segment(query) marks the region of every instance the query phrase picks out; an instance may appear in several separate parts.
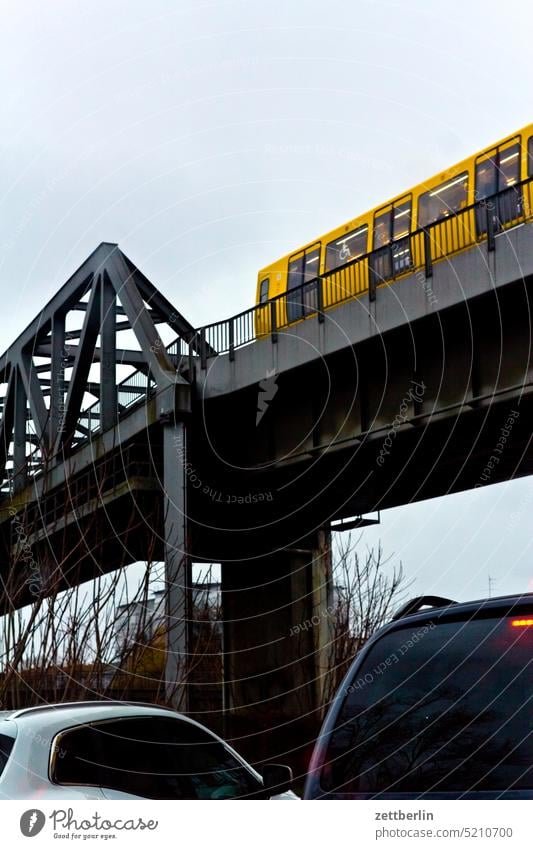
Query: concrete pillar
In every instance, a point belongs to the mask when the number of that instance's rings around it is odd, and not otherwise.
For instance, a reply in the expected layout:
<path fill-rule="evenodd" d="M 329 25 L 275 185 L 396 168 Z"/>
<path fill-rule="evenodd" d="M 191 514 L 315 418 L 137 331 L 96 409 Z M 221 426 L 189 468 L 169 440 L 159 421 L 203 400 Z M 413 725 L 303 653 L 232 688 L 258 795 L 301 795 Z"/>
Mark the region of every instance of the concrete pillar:
<path fill-rule="evenodd" d="M 294 722 L 316 730 L 322 717 L 322 690 L 330 642 L 332 593 L 330 543 L 330 532 L 319 531 L 309 543 L 243 563 L 224 563 L 222 567 L 225 697 L 229 736 L 247 736 L 244 746 L 250 756 L 260 757 L 261 747 L 257 737 L 271 730 L 278 742 L 273 745 L 281 751 L 297 738 Z M 267 751 L 272 754 L 272 744 Z"/>
<path fill-rule="evenodd" d="M 187 711 L 189 707 L 187 680 L 190 638 L 191 584 L 191 563 L 188 551 L 186 481 L 185 467 L 187 460 L 186 428 L 184 422 L 175 421 L 163 424 L 164 472 L 164 522 L 165 544 L 165 578 L 167 590 L 167 648 L 165 674 L 167 696 L 178 710 Z"/>

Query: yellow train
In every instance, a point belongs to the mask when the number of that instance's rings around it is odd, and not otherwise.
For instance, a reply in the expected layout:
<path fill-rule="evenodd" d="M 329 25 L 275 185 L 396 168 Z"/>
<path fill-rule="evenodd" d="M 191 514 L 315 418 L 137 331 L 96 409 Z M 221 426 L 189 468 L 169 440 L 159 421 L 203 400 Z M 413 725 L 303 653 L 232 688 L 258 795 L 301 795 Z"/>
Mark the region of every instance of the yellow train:
<path fill-rule="evenodd" d="M 433 263 L 447 256 L 462 251 L 531 216 L 531 179 L 533 175 L 533 128 L 532 124 L 440 173 L 406 192 L 334 229 L 265 267 L 258 274 L 256 303 L 265 307 L 256 311 L 255 322 L 256 336 L 260 337 L 280 327 L 286 326 L 369 291 L 371 299 L 380 285 L 388 285 L 400 277 L 420 269 L 429 273 Z"/>

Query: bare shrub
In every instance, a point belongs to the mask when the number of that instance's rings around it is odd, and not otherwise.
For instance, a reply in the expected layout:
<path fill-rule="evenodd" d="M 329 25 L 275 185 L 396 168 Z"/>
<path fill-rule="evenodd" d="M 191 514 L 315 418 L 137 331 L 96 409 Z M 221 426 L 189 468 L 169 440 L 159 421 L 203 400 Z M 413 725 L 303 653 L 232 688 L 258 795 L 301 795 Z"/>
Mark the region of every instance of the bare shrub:
<path fill-rule="evenodd" d="M 331 701 L 350 665 L 355 656 L 375 631 L 391 618 L 393 612 L 405 598 L 412 581 L 407 581 L 402 564 L 391 565 L 391 557 L 384 558 L 381 544 L 375 549 L 369 549 L 362 558 L 357 550 L 362 534 L 355 541 L 350 533 L 345 537 L 340 534 L 336 540 L 333 555 L 333 580 L 335 596 L 331 616 L 331 639 L 328 668 L 323 687 L 323 698 L 326 705 Z"/>

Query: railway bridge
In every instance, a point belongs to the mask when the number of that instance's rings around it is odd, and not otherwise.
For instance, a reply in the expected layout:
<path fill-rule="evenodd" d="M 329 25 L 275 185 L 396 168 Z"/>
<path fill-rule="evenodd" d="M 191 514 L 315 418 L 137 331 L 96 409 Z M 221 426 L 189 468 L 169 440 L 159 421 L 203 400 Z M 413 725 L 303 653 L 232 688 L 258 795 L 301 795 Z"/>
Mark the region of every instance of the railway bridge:
<path fill-rule="evenodd" d="M 516 227 L 486 234 L 459 253 L 447 257 L 440 237 L 438 258 L 430 232 L 420 233 L 419 262 L 394 278 L 369 280 L 368 291 L 322 310 L 328 280 L 314 281 L 312 302 L 297 291 L 205 328 L 195 329 L 116 245 L 102 243 L 72 276 L 0 359 L 1 404 L 0 443 L 0 525 L 3 610 L 32 601 L 29 566 L 16 557 L 15 517 L 24 514 L 30 545 L 54 584 L 66 587 L 151 556 L 165 562 L 169 621 L 166 676 L 169 682 L 183 681 L 177 696 L 178 707 L 188 709 L 186 671 L 188 662 L 191 562 L 222 563 L 226 710 L 241 717 L 263 705 L 282 723 L 318 711 L 330 639 L 328 609 L 332 601 L 330 542 L 331 530 L 365 526 L 369 513 L 404 504 L 532 473 L 531 428 L 532 389 L 530 293 L 533 276 L 533 224 L 526 216 Z M 306 305 L 296 321 L 284 322 L 288 297 Z M 312 621 L 311 629 L 294 627 Z"/>

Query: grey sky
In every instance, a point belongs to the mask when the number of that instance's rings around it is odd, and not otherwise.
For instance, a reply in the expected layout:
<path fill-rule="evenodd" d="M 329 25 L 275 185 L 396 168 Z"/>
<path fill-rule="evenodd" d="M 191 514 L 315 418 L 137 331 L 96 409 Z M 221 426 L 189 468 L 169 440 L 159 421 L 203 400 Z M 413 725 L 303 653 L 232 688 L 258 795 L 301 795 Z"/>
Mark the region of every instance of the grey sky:
<path fill-rule="evenodd" d="M 3 350 L 101 240 L 116 241 L 195 325 L 226 316 L 253 304 L 257 268 L 305 241 L 452 164 L 464 156 L 531 121 L 531 9 L 528 2 L 479 0 L 430 3 L 426 0 L 331 2 L 321 0 L 220 2 L 109 0 L 43 2 L 3 0 L 0 56 L 3 102 L 0 114 L 0 293 L 4 307 L 0 343 Z M 528 479 L 383 513 L 381 529 L 364 534 L 369 545 L 380 535 L 387 553 L 395 551 L 416 580 L 416 592 L 437 591 L 463 598 L 486 594 L 489 571 L 499 593 L 533 588 L 529 541 L 533 483 Z"/>

